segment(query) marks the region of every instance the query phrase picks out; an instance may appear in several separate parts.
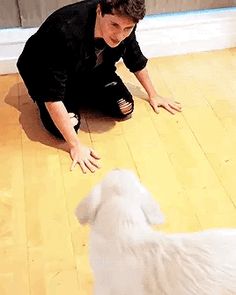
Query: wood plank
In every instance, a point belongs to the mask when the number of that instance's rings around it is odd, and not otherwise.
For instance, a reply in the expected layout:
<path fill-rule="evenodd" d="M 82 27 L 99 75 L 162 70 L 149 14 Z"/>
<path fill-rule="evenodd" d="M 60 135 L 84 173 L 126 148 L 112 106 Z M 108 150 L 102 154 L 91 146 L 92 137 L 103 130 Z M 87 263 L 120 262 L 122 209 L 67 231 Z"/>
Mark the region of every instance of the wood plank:
<path fill-rule="evenodd" d="M 125 69 L 123 64 L 118 64 L 118 71 L 133 94 L 135 101 L 135 110 L 131 120 L 119 121 L 86 111 L 82 115 L 82 124 L 79 135 L 83 143 L 94 148 L 101 157 L 102 168 L 94 174 L 82 174 L 79 167 L 70 172 L 71 160 L 64 142 L 53 138 L 43 129 L 36 106 L 29 97 L 26 89 L 17 75 L 0 76 L 0 124 L 3 131 L 0 135 L 0 258 L 0 293 L 4 295 L 13 295 L 17 289 L 18 294 L 31 295 L 65 294 L 69 289 L 71 295 L 79 294 L 84 295 L 92 294 L 93 286 L 93 278 L 88 257 L 88 245 L 89 227 L 81 227 L 73 214 L 76 206 L 103 177 L 109 171 L 114 168 L 127 168 L 135 172 L 160 205 L 166 217 L 166 223 L 156 228 L 167 232 L 192 231 L 212 227 L 236 227 L 236 192 L 234 176 L 236 168 L 236 116 L 235 97 L 236 88 L 234 79 L 236 71 L 235 49 L 180 56 L 156 58 L 149 61 L 148 68 L 158 91 L 161 95 L 171 97 L 183 103 L 183 113 L 172 116 L 162 109 L 157 116 L 146 100 L 146 95 L 139 83 L 131 73 Z"/>
<path fill-rule="evenodd" d="M 0 294 L 13 294 L 17 289 L 19 294 L 29 294 L 29 275 L 27 251 L 27 242 L 25 212 L 24 177 L 22 155 L 21 128 L 19 124 L 18 107 L 18 76 L 13 75 L 9 77 L 5 76 L 0 77 L 1 90 L 0 91 L 0 123 L 1 127 L 0 138 L 0 224 L 0 257 L 1 261 L 0 268 Z"/>

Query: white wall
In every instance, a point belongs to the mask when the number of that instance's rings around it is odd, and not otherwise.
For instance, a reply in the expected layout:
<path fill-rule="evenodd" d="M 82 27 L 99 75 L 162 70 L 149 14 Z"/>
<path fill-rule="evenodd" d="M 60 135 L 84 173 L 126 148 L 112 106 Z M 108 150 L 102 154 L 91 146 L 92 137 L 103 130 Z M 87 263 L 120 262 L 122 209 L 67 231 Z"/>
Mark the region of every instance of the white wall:
<path fill-rule="evenodd" d="M 217 9 L 201 11 L 196 11 L 184 13 L 165 14 L 163 15 L 147 16 L 138 26 L 137 37 L 144 54 L 148 57 L 172 55 L 182 54 L 194 52 L 206 51 L 234 47 L 236 47 L 236 8 L 226 8 L 224 9 Z M 15 64 L 18 57 L 23 48 L 25 42 L 38 28 L 26 29 L 18 29 L 6 29 L 0 30 L 0 74 L 14 73 L 17 72 Z"/>

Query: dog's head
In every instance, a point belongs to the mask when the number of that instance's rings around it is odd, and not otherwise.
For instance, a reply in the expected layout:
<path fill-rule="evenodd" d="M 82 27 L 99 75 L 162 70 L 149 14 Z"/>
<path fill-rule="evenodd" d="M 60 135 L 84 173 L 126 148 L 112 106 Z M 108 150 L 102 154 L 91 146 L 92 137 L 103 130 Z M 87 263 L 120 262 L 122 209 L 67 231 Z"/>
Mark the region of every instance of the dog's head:
<path fill-rule="evenodd" d="M 95 220 L 97 214 L 99 210 L 105 203 L 109 202 L 113 198 L 128 199 L 130 206 L 139 206 L 143 213 L 147 221 L 150 225 L 159 224 L 163 223 L 164 219 L 159 207 L 145 187 L 141 184 L 138 178 L 130 171 L 122 169 L 114 169 L 103 179 L 101 183 L 97 184 L 89 194 L 89 195 L 82 200 L 78 206 L 76 210 L 76 215 L 78 219 L 81 224 L 87 224 L 85 223 L 93 224 Z"/>

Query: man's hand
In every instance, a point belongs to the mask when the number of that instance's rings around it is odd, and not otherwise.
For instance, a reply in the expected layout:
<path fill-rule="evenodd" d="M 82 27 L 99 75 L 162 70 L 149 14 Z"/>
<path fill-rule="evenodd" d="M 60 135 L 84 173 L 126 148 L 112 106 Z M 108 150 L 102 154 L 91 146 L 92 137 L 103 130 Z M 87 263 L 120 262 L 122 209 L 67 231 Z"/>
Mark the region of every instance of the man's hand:
<path fill-rule="evenodd" d="M 83 173 L 87 173 L 87 171 L 91 171 L 93 173 L 98 169 L 100 168 L 98 161 L 100 158 L 92 149 L 86 146 L 80 144 L 73 147 L 71 147 L 70 150 L 70 155 L 73 161 L 71 167 L 71 171 L 74 169 L 77 164 L 81 166 L 80 167 Z"/>
<path fill-rule="evenodd" d="M 177 112 L 181 112 L 182 108 L 180 103 L 172 100 L 172 99 L 162 97 L 158 95 L 157 96 L 150 98 L 149 97 L 149 102 L 153 109 L 156 113 L 159 113 L 159 108 L 161 107 L 165 109 L 169 112 L 174 115 Z"/>

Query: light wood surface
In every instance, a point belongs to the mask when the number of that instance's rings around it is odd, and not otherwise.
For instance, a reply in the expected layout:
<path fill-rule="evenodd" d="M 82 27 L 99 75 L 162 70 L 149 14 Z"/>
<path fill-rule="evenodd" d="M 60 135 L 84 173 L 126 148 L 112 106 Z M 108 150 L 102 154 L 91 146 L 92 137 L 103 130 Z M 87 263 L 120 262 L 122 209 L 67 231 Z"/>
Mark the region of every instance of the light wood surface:
<path fill-rule="evenodd" d="M 84 113 L 80 135 L 83 142 L 94 147 L 102 158 L 102 169 L 95 174 L 82 175 L 79 168 L 70 173 L 69 169 L 71 161 L 64 143 L 52 138 L 41 126 L 36 107 L 30 99 L 18 75 L 0 76 L 0 252 L 0 295 L 78 295 L 91 295 L 93 279 L 88 260 L 88 227 L 81 227 L 75 219 L 74 210 L 77 204 L 102 177 L 111 169 L 117 167 L 131 169 L 140 176 L 141 180 L 159 203 L 166 217 L 166 223 L 160 228 L 168 232 L 191 231 L 214 227 L 236 227 L 236 187 L 235 183 L 236 159 L 236 48 L 222 51 L 195 54 L 183 56 L 158 58 L 150 60 L 148 67 L 156 87 L 161 95 L 172 97 L 183 104 L 183 113 L 173 116 L 162 110 L 158 116 L 154 113 L 145 100 L 145 94 L 133 75 L 126 70 L 122 64 L 118 64 L 118 71 L 135 97 L 135 110 L 132 119 L 120 122 L 89 113 Z"/>

